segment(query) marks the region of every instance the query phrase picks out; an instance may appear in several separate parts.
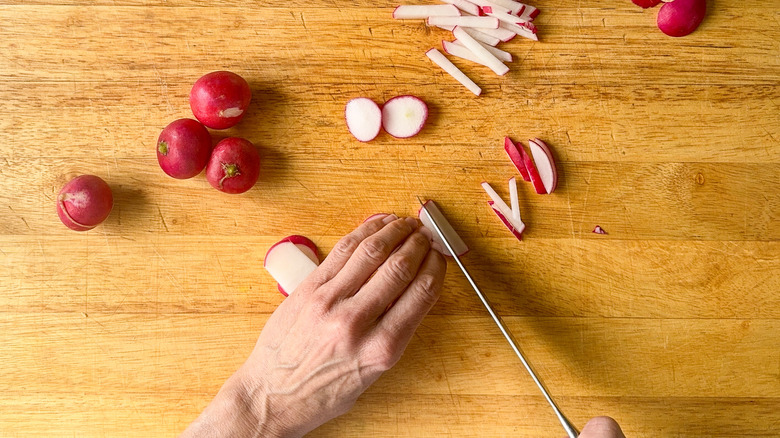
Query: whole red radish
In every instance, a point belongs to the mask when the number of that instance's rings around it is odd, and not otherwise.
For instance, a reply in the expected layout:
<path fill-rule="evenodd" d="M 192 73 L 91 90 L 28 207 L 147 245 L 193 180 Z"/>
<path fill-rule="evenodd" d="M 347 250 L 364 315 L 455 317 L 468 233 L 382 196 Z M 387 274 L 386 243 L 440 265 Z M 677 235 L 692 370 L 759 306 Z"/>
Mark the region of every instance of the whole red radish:
<path fill-rule="evenodd" d="M 71 180 L 62 188 L 57 197 L 57 213 L 63 224 L 74 231 L 86 231 L 92 229 L 104 221 L 109 215 L 113 206 L 113 197 L 111 189 L 103 179 L 93 175 L 82 175 Z"/>
<path fill-rule="evenodd" d="M 251 99 L 251 90 L 246 80 L 237 74 L 226 71 L 217 71 L 205 75 L 196 81 L 190 93 L 190 106 L 196 118 L 207 127 L 214 129 L 227 129 L 237 124 L 243 117 Z"/>
<path fill-rule="evenodd" d="M 211 137 L 207 129 L 200 123 L 191 119 L 179 119 L 171 123 L 163 129 L 158 139 L 157 146 L 157 157 L 160 166 L 165 173 L 174 178 L 186 179 L 196 176 L 205 168 L 209 160 L 212 148 Z"/>
<path fill-rule="evenodd" d="M 632 0 L 634 4 L 646 9 L 647 8 L 653 7 L 659 4 L 663 0 Z"/>
<path fill-rule="evenodd" d="M 260 158 L 256 147 L 248 140 L 236 137 L 229 137 L 219 142 L 214 149 L 206 169 L 206 177 L 210 184 L 215 188 L 226 193 L 236 194 L 245 192 L 252 188 L 258 179 L 260 170 Z"/>
<path fill-rule="evenodd" d="M 659 29 L 667 35 L 674 37 L 680 37 L 688 35 L 698 28 L 705 16 L 706 12 L 706 0 L 674 0 L 673 2 L 665 3 L 660 9 L 657 18 L 657 24 Z"/>

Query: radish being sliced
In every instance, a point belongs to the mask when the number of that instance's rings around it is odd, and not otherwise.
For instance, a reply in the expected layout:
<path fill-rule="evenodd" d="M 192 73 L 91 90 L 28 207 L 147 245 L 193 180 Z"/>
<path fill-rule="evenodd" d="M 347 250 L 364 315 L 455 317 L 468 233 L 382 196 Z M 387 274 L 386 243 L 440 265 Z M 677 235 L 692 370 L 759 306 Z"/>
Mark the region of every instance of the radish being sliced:
<path fill-rule="evenodd" d="M 444 26 L 457 26 L 473 28 L 498 29 L 500 22 L 497 18 L 491 17 L 467 16 L 460 16 L 456 17 L 450 16 L 432 16 L 427 18 L 427 24 L 433 26 L 443 25 Z"/>
<path fill-rule="evenodd" d="M 385 103 L 382 108 L 382 124 L 386 132 L 397 138 L 406 138 L 414 136 L 421 131 L 427 119 L 428 113 L 428 108 L 425 102 L 415 96 L 407 95 L 393 97 Z"/>
<path fill-rule="evenodd" d="M 461 14 L 458 8 L 453 5 L 447 4 L 445 5 L 399 5 L 393 12 L 393 18 L 398 19 L 425 19 L 432 16 L 460 16 Z"/>
<path fill-rule="evenodd" d="M 510 53 L 492 46 L 486 45 L 483 42 L 483 46 L 496 57 L 503 62 L 512 62 L 513 60 L 512 56 Z M 465 46 L 458 40 L 454 40 L 451 44 L 459 45 L 465 48 Z"/>
<path fill-rule="evenodd" d="M 511 209 L 487 182 L 483 182 L 482 185 L 483 188 L 491 199 L 489 203 L 495 212 L 497 213 L 504 223 L 513 233 L 518 239 L 522 240 L 522 234 L 525 228 L 524 223 L 520 220 L 514 220 Z"/>
<path fill-rule="evenodd" d="M 675 0 L 671 2 L 666 3 L 660 8 L 657 18 L 657 27 L 665 34 L 674 37 L 680 37 L 685 36 L 695 31 L 704 19 L 706 12 L 706 0 Z"/>
<path fill-rule="evenodd" d="M 528 171 L 525 166 L 523 156 L 516 145 L 509 137 L 505 137 L 504 142 L 504 148 L 513 164 L 514 164 L 518 171 L 521 175 L 524 181 L 530 181 L 530 177 Z"/>
<path fill-rule="evenodd" d="M 349 132 L 358 140 L 362 142 L 367 142 L 372 140 L 378 135 L 382 125 L 382 112 L 377 104 L 370 99 L 363 97 L 351 99 L 346 105 L 345 110 L 345 119 Z"/>
<path fill-rule="evenodd" d="M 480 30 L 469 28 L 463 28 L 463 30 L 475 39 L 480 42 L 486 45 L 490 46 L 494 46 L 498 45 L 501 41 L 500 39 L 494 36 L 488 35 L 482 31 L 486 31 L 499 30 L 497 29 L 484 29 Z"/>
<path fill-rule="evenodd" d="M 429 200 L 424 203 L 425 208 L 421 208 L 418 213 L 419 219 L 423 225 L 431 231 L 434 242 L 438 243 L 441 247 L 445 256 L 451 256 L 451 253 L 447 250 L 446 246 L 435 230 L 435 228 L 432 224 L 431 216 L 443 233 L 451 245 L 457 255 L 461 256 L 467 253 L 469 249 L 468 247 L 438 208 L 434 201 Z"/>
<path fill-rule="evenodd" d="M 544 142 L 537 138 L 538 139 L 529 140 L 529 148 L 533 157 L 537 170 L 546 192 L 548 194 L 553 192 L 557 186 L 558 177 L 554 159 L 549 147 Z"/>
<path fill-rule="evenodd" d="M 481 88 L 469 78 L 441 53 L 437 49 L 433 48 L 426 52 L 426 56 L 432 61 L 473 93 L 478 96 L 481 94 Z"/>
<path fill-rule="evenodd" d="M 315 270 L 319 263 L 316 246 L 308 239 L 302 236 L 290 236 L 275 244 L 267 251 L 264 262 L 264 267 L 277 282 L 279 291 L 286 296 L 293 292 L 308 275 Z"/>
<path fill-rule="evenodd" d="M 478 57 L 466 47 L 461 44 L 457 44 L 454 42 L 442 41 L 442 46 L 445 52 L 451 55 L 476 63 L 487 67 L 487 65 Z"/>
<path fill-rule="evenodd" d="M 499 218 L 502 222 L 510 231 L 517 239 L 522 241 L 522 237 L 524 229 L 524 225 L 522 230 L 517 230 L 511 221 L 506 217 L 502 211 L 498 209 L 493 201 L 488 201 L 488 204 L 494 212 Z"/>
<path fill-rule="evenodd" d="M 521 143 L 517 143 L 517 147 L 520 153 L 531 181 L 537 194 L 547 194 L 547 191 L 545 187 L 541 177 L 531 157 L 527 154 Z"/>
<path fill-rule="evenodd" d="M 445 3 L 452 4 L 460 10 L 469 14 L 477 16 L 480 15 L 480 11 L 479 7 L 475 4 L 469 1 L 465 0 L 441 0 Z"/>
<path fill-rule="evenodd" d="M 485 62 L 486 65 L 498 75 L 505 75 L 510 69 L 491 53 L 485 49 L 483 45 L 466 32 L 460 27 L 456 27 L 453 31 L 453 35 L 464 45 L 476 55 Z"/>
<path fill-rule="evenodd" d="M 510 201 L 510 205 L 512 213 L 512 219 L 515 221 L 522 222 L 520 214 L 519 205 L 519 200 L 517 182 L 515 177 L 511 177 L 509 181 Z"/>

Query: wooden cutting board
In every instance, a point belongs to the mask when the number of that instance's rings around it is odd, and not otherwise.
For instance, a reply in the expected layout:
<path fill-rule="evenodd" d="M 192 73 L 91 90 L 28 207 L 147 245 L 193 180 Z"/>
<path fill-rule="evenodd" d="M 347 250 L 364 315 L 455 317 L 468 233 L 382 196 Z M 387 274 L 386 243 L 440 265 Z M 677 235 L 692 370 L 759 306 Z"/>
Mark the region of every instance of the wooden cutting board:
<path fill-rule="evenodd" d="M 627 1 L 538 1 L 540 43 L 517 39 L 501 46 L 517 58 L 504 78 L 478 66 L 455 62 L 485 90 L 477 99 L 429 62 L 423 53 L 450 35 L 416 21 L 394 21 L 389 17 L 395 3 L 319 1 L 262 2 L 175 0 L 2 0 L 0 14 L 0 436 L 172 436 L 185 429 L 247 355 L 268 316 L 283 299 L 261 265 L 266 248 L 292 232 L 307 235 L 327 253 L 338 238 L 375 212 L 416 213 L 418 196 L 435 199 L 473 249 L 465 259 L 566 413 L 581 427 L 593 415 L 613 415 L 631 437 L 777 436 L 780 432 L 780 56 L 780 5 L 775 1 L 711 1 L 707 19 L 695 34 L 675 40 L 655 28 L 655 10 L 643 10 Z M 415 436 L 561 437 L 562 429 L 453 264 L 442 297 L 401 360 L 360 399 L 353 411 L 311 433 L 316 437 Z M 179 182 L 161 173 L 153 151 L 158 133 L 171 120 L 191 116 L 187 96 L 192 83 L 205 72 L 222 69 L 236 71 L 250 81 L 255 97 L 245 121 L 223 134 L 243 136 L 259 145 L 264 166 L 259 184 L 245 195 L 228 196 L 211 189 L 203 176 Z M 560 184 L 554 195 L 538 196 L 527 183 L 520 186 L 521 210 L 528 226 L 525 241 L 517 242 L 495 218 L 478 183 L 488 181 L 505 196 L 507 179 L 517 174 L 501 148 L 504 135 L 525 142 L 530 136 L 547 140 L 559 160 Z M 410 92 L 428 101 L 432 115 L 421 135 L 401 141 L 383 134 L 367 145 L 350 138 L 341 117 L 346 100 L 363 95 L 380 102 Z M 113 187 L 117 204 L 106 224 L 80 234 L 64 229 L 55 215 L 55 194 L 68 179 L 80 173 L 98 174 Z M 597 224 L 609 234 L 592 234 Z"/>

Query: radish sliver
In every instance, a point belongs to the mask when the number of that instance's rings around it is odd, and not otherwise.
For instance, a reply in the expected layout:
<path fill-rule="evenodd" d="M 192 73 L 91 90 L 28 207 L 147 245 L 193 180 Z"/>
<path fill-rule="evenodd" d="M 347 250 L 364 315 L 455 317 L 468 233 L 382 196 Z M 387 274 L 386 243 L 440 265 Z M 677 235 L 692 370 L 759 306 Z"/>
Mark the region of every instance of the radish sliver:
<path fill-rule="evenodd" d="M 358 140 L 362 142 L 367 142 L 372 140 L 378 135 L 382 125 L 382 112 L 377 104 L 370 99 L 363 97 L 350 100 L 347 104 L 345 110 L 345 119 L 349 132 Z"/>
<path fill-rule="evenodd" d="M 477 96 L 481 95 L 481 88 L 469 78 L 459 69 L 440 52 L 434 48 L 427 51 L 426 55 L 430 60 L 441 68 Z"/>
<path fill-rule="evenodd" d="M 428 113 L 428 108 L 424 101 L 414 96 L 408 95 L 395 97 L 387 101 L 382 108 L 382 124 L 386 132 L 397 138 L 406 138 L 414 136 L 421 131 L 427 119 Z"/>

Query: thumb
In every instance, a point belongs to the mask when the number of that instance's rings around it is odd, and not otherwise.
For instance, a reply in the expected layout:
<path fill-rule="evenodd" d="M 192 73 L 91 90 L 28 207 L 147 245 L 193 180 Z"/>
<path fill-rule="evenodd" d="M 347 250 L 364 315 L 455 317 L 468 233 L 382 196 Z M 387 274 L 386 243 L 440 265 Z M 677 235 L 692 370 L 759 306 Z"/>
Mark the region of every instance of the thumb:
<path fill-rule="evenodd" d="M 612 418 L 604 416 L 592 418 L 585 426 L 578 438 L 625 438 L 625 437 L 618 423 Z"/>

